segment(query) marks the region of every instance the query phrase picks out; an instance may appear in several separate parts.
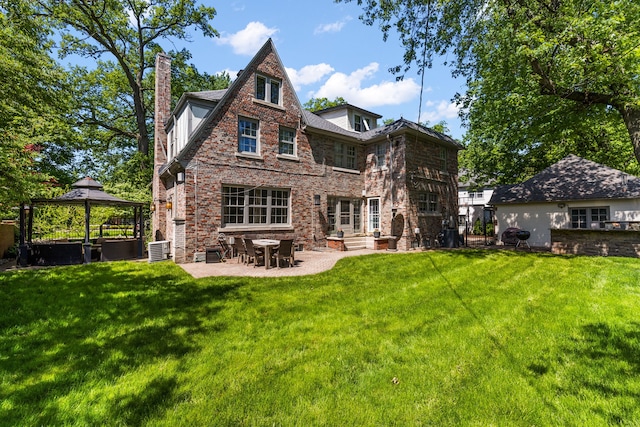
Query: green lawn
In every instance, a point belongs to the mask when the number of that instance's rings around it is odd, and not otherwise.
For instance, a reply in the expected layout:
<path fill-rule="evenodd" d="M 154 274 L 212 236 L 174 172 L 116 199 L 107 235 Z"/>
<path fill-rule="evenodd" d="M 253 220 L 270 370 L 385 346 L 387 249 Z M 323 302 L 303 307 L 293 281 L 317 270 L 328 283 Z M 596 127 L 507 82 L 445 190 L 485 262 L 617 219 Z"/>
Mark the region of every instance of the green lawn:
<path fill-rule="evenodd" d="M 640 425 L 640 259 L 569 257 L 508 251 L 438 251 L 401 254 L 384 253 L 343 259 L 332 271 L 313 276 L 270 279 L 214 278 L 195 280 L 171 263 L 122 262 L 0 273 L 0 425 L 162 425 L 209 426 L 232 425 L 334 426 L 495 425 Z"/>

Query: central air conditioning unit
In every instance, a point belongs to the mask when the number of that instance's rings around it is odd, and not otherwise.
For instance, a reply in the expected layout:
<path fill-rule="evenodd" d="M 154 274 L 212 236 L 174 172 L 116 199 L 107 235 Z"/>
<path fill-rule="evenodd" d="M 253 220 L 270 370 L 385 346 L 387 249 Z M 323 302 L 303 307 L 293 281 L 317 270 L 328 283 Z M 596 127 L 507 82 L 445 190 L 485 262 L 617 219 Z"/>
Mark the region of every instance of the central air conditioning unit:
<path fill-rule="evenodd" d="M 170 241 L 158 241 L 154 242 L 148 242 L 148 250 L 149 262 L 159 261 L 168 259 L 170 252 Z"/>

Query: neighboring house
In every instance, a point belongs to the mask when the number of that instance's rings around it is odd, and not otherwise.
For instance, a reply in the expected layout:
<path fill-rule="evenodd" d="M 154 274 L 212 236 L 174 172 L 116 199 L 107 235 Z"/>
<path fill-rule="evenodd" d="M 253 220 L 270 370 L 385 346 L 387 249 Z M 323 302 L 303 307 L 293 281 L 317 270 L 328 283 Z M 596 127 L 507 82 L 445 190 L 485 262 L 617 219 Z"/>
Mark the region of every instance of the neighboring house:
<path fill-rule="evenodd" d="M 526 181 L 520 184 L 497 187 L 489 203 L 494 206 L 497 223 L 497 237 L 507 228 L 514 227 L 530 231 L 531 236 L 527 242 L 532 246 L 551 248 L 555 245 L 562 246 L 563 242 L 554 238 L 552 234 L 563 235 L 562 239 L 573 239 L 579 233 L 567 234 L 564 230 L 589 231 L 580 235 L 580 239 L 605 241 L 606 233 L 593 233 L 599 231 L 637 229 L 635 222 L 640 221 L 640 179 L 620 171 L 573 155 L 570 155 Z M 640 235 L 636 233 L 629 236 L 639 242 Z M 574 246 L 577 254 L 580 245 L 584 246 L 588 241 Z"/>
<path fill-rule="evenodd" d="M 466 182 L 458 182 L 458 195 L 459 217 L 458 221 L 460 233 L 472 233 L 475 222 L 479 221 L 484 224 L 492 223 L 494 218 L 493 208 L 488 204 L 493 194 L 493 187 L 481 186 L 470 180 Z"/>
<path fill-rule="evenodd" d="M 303 109 L 271 40 L 269 39 L 227 90 L 184 93 L 172 112 L 170 108 L 170 60 L 161 54 L 156 59 L 155 147 L 152 218 L 155 240 L 170 240 L 175 262 L 191 262 L 196 254 L 214 246 L 219 232 L 227 236 L 256 235 L 274 238 L 293 235 L 305 248 L 326 247 L 339 228 L 347 235 L 371 235 L 376 228 L 385 236 L 396 236 L 398 250 L 409 249 L 416 238 L 415 229 L 424 237 L 435 238 L 444 219 L 457 215 L 457 153 L 461 145 L 449 137 L 404 119 L 379 127 L 377 121 L 381 116 L 348 104 L 312 113 Z"/>

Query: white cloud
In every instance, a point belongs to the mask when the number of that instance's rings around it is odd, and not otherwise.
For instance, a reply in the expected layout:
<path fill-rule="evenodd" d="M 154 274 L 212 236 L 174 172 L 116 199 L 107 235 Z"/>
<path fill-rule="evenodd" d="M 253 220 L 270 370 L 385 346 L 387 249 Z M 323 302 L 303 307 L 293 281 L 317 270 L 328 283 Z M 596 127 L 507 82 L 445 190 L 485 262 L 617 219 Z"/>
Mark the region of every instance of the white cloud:
<path fill-rule="evenodd" d="M 329 33 L 333 33 L 340 32 L 347 22 L 352 19 L 349 15 L 345 19 L 333 23 L 325 24 L 320 25 L 315 28 L 314 34 Z"/>
<path fill-rule="evenodd" d="M 296 91 L 300 90 L 301 86 L 312 84 L 318 82 L 326 75 L 334 71 L 334 68 L 325 63 L 305 66 L 299 70 L 291 68 L 286 68 L 287 73 Z"/>
<path fill-rule="evenodd" d="M 223 45 L 231 45 L 233 49 L 234 53 L 244 55 L 253 55 L 259 50 L 269 37 L 271 37 L 278 32 L 278 28 L 269 28 L 262 23 L 254 21 L 247 24 L 245 28 L 233 34 L 215 39 L 216 43 Z"/>
<path fill-rule="evenodd" d="M 365 87 L 364 82 L 374 77 L 379 68 L 379 64 L 374 62 L 348 75 L 338 72 L 333 74 L 312 96 L 318 98 L 334 99 L 341 96 L 348 102 L 363 108 L 367 108 L 388 105 L 400 105 L 416 97 L 419 93 L 419 86 L 412 78 L 401 81 L 385 81 Z"/>
<path fill-rule="evenodd" d="M 450 101 L 442 100 L 437 103 L 432 101 L 425 102 L 425 107 L 430 108 L 430 109 L 422 113 L 419 119 L 420 123 L 426 121 L 431 124 L 434 124 L 442 120 L 458 118 L 460 107 Z"/>

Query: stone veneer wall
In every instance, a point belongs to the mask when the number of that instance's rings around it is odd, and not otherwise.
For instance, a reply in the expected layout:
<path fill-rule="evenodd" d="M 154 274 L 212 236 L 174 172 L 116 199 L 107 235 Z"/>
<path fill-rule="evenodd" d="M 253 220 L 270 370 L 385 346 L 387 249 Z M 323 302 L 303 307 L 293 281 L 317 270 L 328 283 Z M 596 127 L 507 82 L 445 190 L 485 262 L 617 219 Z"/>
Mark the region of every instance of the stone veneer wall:
<path fill-rule="evenodd" d="M 602 256 L 613 256 L 640 257 L 640 232 L 628 230 L 579 229 L 551 229 L 551 247 L 552 253 L 559 254 L 568 254 Z"/>

